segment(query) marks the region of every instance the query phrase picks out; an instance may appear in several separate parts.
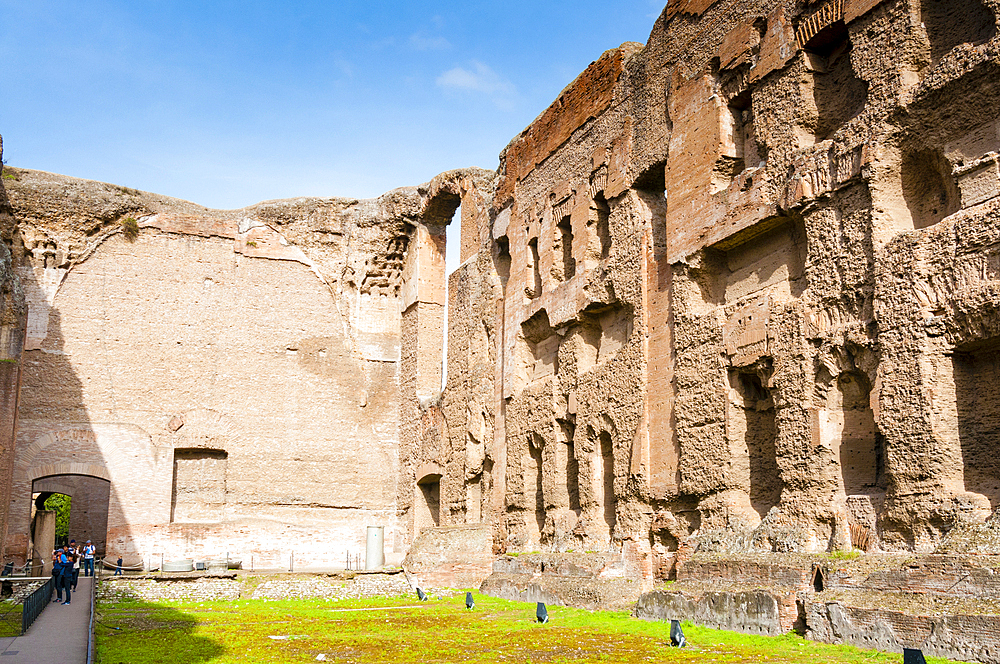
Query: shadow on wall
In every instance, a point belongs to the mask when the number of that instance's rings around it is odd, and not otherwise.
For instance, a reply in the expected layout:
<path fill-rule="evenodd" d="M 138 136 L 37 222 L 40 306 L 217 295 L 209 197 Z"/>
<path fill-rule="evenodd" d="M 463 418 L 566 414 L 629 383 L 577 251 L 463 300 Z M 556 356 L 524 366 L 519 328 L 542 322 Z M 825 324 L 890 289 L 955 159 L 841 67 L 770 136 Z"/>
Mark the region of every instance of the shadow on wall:
<path fill-rule="evenodd" d="M 1000 430 L 1000 339 L 992 340 L 955 353 L 953 359 L 958 415 L 959 440 L 962 456 L 965 491 L 985 496 L 990 502 L 991 509 L 996 511 L 1000 504 L 1000 457 L 997 453 L 996 441 Z"/>
<path fill-rule="evenodd" d="M 53 522 L 35 518 L 34 499 L 45 493 L 58 492 L 72 497 L 69 538 L 82 542 L 93 539 L 99 555 L 116 548 L 111 541 L 130 541 L 131 534 L 121 501 L 114 484 L 102 441 L 114 436 L 116 425 L 95 425 L 91 421 L 84 403 L 83 383 L 66 354 L 59 310 L 47 306 L 46 289 L 54 290 L 66 271 L 55 266 L 57 256 L 44 256 L 46 268 L 32 269 L 28 262 L 31 248 L 14 247 L 20 264 L 19 274 L 29 300 L 28 342 L 23 355 L 23 372 L 9 518 L 10 523 L 4 559 L 43 564 L 52 552 L 39 550 L 38 545 L 48 546 L 53 534 L 37 531 L 53 527 Z"/>

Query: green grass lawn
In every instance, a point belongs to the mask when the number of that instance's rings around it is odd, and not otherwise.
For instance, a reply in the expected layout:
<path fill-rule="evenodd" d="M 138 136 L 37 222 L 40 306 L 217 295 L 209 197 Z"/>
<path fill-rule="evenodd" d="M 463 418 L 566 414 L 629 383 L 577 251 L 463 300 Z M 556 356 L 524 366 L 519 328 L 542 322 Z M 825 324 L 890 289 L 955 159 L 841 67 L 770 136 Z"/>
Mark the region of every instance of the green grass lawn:
<path fill-rule="evenodd" d="M 20 632 L 23 606 L 19 604 L 13 604 L 8 600 L 0 601 L 0 637 L 11 637 L 20 636 Z"/>
<path fill-rule="evenodd" d="M 683 625 L 689 644 L 684 650 L 669 647 L 669 624 L 635 620 L 625 613 L 587 611 L 549 606 L 550 622 L 544 626 L 534 623 L 534 605 L 476 595 L 476 610 L 466 611 L 463 595 L 420 603 L 408 597 L 332 602 L 322 600 L 152 603 L 133 601 L 100 604 L 97 640 L 99 664 L 234 662 L 313 662 L 321 653 L 328 662 L 356 663 L 409 662 L 481 662 L 498 663 L 549 662 L 710 662 L 714 663 L 759 662 L 859 663 L 901 662 L 902 656 L 813 643 L 792 635 L 774 638 L 744 635 Z"/>

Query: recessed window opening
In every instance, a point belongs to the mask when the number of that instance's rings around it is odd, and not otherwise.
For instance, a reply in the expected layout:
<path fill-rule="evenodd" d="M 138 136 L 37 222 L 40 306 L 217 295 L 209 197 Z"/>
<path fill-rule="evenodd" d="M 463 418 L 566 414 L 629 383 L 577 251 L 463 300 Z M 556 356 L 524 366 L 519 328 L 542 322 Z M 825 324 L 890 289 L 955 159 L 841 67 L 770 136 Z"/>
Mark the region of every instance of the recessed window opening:
<path fill-rule="evenodd" d="M 599 193 L 594 197 L 592 211 L 592 218 L 597 239 L 599 243 L 600 253 L 600 259 L 606 259 L 610 254 L 611 245 L 610 218 L 610 207 L 606 199 L 603 194 Z"/>
<path fill-rule="evenodd" d="M 846 495 L 870 494 L 878 489 L 882 483 L 882 439 L 876 429 L 873 412 L 870 405 L 870 389 L 867 377 L 860 373 L 850 372 L 839 375 L 830 387 L 821 428 L 840 465 L 844 490 Z"/>
<path fill-rule="evenodd" d="M 602 511 L 604 520 L 608 528 L 609 536 L 613 535 L 616 522 L 616 506 L 614 486 L 614 459 L 613 442 L 610 432 L 602 431 L 599 437 L 598 461 L 601 504 Z"/>
<path fill-rule="evenodd" d="M 735 158 L 732 169 L 732 177 L 736 176 L 743 172 L 748 166 L 756 166 L 759 160 L 756 156 L 756 147 L 753 141 L 753 118 L 750 92 L 746 91 L 729 101 L 728 110 L 731 116 L 730 121 L 733 142 L 735 149 Z"/>
<path fill-rule="evenodd" d="M 996 18 L 992 11 L 980 0 L 920 0 L 921 20 L 930 43 L 932 64 L 936 64 L 955 47 L 964 43 L 976 45 L 984 43 L 996 35 Z"/>
<path fill-rule="evenodd" d="M 928 228 L 961 209 L 961 195 L 952 172 L 952 165 L 940 150 L 925 149 L 908 152 L 903 157 L 900 173 L 903 197 L 911 218 L 913 229 Z"/>
<path fill-rule="evenodd" d="M 571 420 L 559 419 L 560 440 L 563 446 L 563 451 L 564 477 L 569 509 L 579 513 L 581 509 L 579 486 L 579 466 L 576 458 L 574 445 L 575 425 Z"/>
<path fill-rule="evenodd" d="M 529 436 L 528 448 L 530 463 L 525 472 L 528 482 L 526 498 L 533 513 L 533 540 L 540 543 L 546 520 L 546 514 L 543 487 L 543 460 L 542 451 L 544 442 L 540 435 L 532 432 Z"/>
<path fill-rule="evenodd" d="M 222 520 L 226 499 L 226 478 L 228 454 L 224 449 L 174 449 L 173 484 L 171 510 L 173 522 L 218 522 Z"/>
<path fill-rule="evenodd" d="M 776 447 L 777 431 L 775 407 L 770 391 L 758 373 L 748 370 L 732 370 L 730 374 L 730 384 L 734 389 L 736 401 L 730 405 L 730 421 L 726 424 L 734 456 L 734 468 L 739 469 L 743 481 L 748 483 L 750 504 L 762 518 L 779 502 L 783 486 L 777 462 Z"/>
<path fill-rule="evenodd" d="M 567 216 L 561 219 L 557 225 L 556 229 L 557 239 L 557 245 L 560 250 L 561 258 L 561 262 L 556 262 L 554 270 L 556 278 L 561 281 L 572 279 L 575 275 L 576 262 L 573 253 L 573 234 L 571 218 Z"/>
<path fill-rule="evenodd" d="M 532 299 L 541 296 L 542 284 L 540 266 L 540 261 L 537 238 L 533 238 L 528 242 L 529 256 L 529 268 L 531 276 L 531 280 L 525 290 L 526 296 Z"/>
<path fill-rule="evenodd" d="M 812 131 L 816 142 L 825 140 L 864 109 L 868 94 L 868 83 L 856 75 L 851 62 L 852 45 L 847 28 L 843 21 L 837 21 L 817 33 L 805 46 L 806 63 L 811 75 L 812 98 L 815 108 Z"/>
<path fill-rule="evenodd" d="M 510 242 L 506 235 L 496 239 L 495 266 L 503 288 L 505 288 L 510 276 L 510 272 L 512 260 L 510 250 Z"/>
<path fill-rule="evenodd" d="M 997 452 L 997 441 L 1000 436 L 1000 339 L 993 339 L 988 342 L 961 352 L 956 352 L 952 358 L 954 374 L 955 394 L 958 417 L 958 433 L 962 460 L 965 491 L 982 495 L 989 499 L 992 509 L 1000 508 L 1000 456 Z"/>
<path fill-rule="evenodd" d="M 440 525 L 440 473 L 421 478 L 417 484 L 419 500 L 415 517 L 415 523 L 417 532 L 426 527 L 436 527 Z"/>

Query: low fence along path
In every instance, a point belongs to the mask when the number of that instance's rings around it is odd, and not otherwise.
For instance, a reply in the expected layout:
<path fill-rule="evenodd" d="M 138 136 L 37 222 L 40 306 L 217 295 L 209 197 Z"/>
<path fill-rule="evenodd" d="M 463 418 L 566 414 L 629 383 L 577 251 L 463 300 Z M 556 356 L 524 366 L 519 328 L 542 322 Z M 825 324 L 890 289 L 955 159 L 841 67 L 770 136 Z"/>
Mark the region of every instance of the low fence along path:
<path fill-rule="evenodd" d="M 55 662 L 62 664 L 86 664 L 88 656 L 93 577 L 80 576 L 78 580 L 78 586 L 69 605 L 52 602 L 42 612 L 23 636 L 0 638 L 0 661 L 4 664 L 48 664 Z"/>

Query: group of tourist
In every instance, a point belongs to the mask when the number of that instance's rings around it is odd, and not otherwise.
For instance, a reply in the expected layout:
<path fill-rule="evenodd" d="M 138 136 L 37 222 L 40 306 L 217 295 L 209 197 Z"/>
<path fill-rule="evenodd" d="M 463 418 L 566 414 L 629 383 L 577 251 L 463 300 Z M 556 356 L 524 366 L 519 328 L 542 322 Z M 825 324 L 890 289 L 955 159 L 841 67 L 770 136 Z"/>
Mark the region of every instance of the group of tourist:
<path fill-rule="evenodd" d="M 71 593 L 76 591 L 82 561 L 85 576 L 94 576 L 94 562 L 96 549 L 89 539 L 83 547 L 77 546 L 75 539 L 69 542 L 54 550 L 52 558 L 53 565 L 52 572 L 57 597 L 52 601 L 67 605 L 71 604 Z M 62 600 L 65 591 L 65 601 Z"/>

